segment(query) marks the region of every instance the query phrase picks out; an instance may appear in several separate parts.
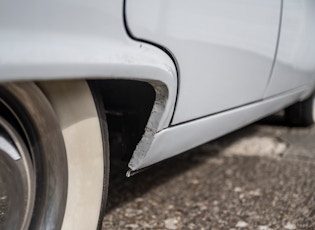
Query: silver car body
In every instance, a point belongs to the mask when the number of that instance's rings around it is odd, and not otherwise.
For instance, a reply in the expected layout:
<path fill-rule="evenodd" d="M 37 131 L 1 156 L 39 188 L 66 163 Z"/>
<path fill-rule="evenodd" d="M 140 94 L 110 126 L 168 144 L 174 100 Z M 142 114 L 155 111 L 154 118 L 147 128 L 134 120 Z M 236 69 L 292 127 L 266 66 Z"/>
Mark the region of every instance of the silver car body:
<path fill-rule="evenodd" d="M 262 118 L 310 95 L 314 89 L 315 63 L 315 2 L 311 0 L 202 0 L 196 1 L 180 0 L 110 0 L 106 1 L 96 0 L 87 1 L 79 0 L 53 1 L 46 2 L 33 0 L 28 1 L 8 0 L 1 0 L 0 15 L 0 82 L 72 79 L 128 79 L 148 82 L 155 87 L 157 95 L 144 135 L 135 150 L 129 164 L 130 170 L 137 170 L 170 157 Z"/>

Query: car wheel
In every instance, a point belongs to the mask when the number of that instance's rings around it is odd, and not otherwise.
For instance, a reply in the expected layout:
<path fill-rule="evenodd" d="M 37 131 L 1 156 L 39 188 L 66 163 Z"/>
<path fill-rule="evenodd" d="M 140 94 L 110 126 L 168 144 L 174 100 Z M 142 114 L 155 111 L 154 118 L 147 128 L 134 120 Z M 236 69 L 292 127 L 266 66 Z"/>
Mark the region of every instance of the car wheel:
<path fill-rule="evenodd" d="M 30 83 L 10 83 L 0 85 L 0 229 L 95 229 L 101 225 L 102 202 L 106 197 L 108 174 L 108 155 L 106 127 L 102 130 L 93 98 L 87 83 L 83 81 L 68 82 Z"/>
<path fill-rule="evenodd" d="M 286 123 L 290 126 L 298 126 L 303 127 L 312 125 L 314 123 L 313 114 L 313 101 L 314 97 L 312 94 L 311 96 L 304 100 L 296 103 L 292 105 L 285 109 L 285 117 Z"/>

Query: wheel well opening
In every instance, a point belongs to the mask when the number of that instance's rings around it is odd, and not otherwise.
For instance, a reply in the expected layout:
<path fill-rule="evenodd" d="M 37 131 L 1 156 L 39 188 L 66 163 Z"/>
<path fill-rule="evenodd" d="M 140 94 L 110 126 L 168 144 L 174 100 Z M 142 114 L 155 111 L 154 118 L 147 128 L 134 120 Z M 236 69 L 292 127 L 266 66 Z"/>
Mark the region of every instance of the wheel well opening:
<path fill-rule="evenodd" d="M 127 164 L 131 158 L 136 147 L 143 135 L 156 98 L 155 90 L 152 85 L 146 82 L 131 80 L 93 80 L 88 82 L 97 98 L 100 98 L 101 105 L 100 111 L 104 113 L 106 117 L 108 126 L 111 157 L 113 157 L 121 163 Z"/>

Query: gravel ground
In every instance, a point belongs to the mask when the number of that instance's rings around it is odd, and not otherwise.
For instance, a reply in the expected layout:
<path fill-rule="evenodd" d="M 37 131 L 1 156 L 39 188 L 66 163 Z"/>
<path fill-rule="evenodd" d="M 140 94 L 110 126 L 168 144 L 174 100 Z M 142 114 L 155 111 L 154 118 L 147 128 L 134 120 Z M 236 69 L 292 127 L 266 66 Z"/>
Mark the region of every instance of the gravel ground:
<path fill-rule="evenodd" d="M 112 171 L 107 212 L 103 222 L 103 229 L 256 229 L 260 230 L 281 229 L 315 229 L 315 127 L 309 128 L 289 128 L 278 125 L 269 125 L 276 120 L 272 119 L 258 124 L 253 125 L 187 152 L 177 157 L 170 159 L 128 179 L 124 177 L 125 171 Z"/>

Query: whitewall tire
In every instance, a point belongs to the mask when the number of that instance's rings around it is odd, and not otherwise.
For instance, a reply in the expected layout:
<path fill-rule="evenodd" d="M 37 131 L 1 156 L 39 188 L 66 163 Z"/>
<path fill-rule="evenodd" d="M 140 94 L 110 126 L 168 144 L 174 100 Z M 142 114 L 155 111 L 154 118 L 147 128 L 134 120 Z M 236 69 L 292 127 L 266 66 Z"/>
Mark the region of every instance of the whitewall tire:
<path fill-rule="evenodd" d="M 0 172 L 0 201 L 3 208 L 0 213 L 0 229 L 96 229 L 101 227 L 104 203 L 107 195 L 108 174 L 109 160 L 107 127 L 105 120 L 100 121 L 97 108 L 91 91 L 86 80 L 78 81 L 64 81 L 33 83 L 10 83 L 0 85 L 0 159 L 2 166 Z M 20 201 L 17 197 L 21 197 Z"/>

